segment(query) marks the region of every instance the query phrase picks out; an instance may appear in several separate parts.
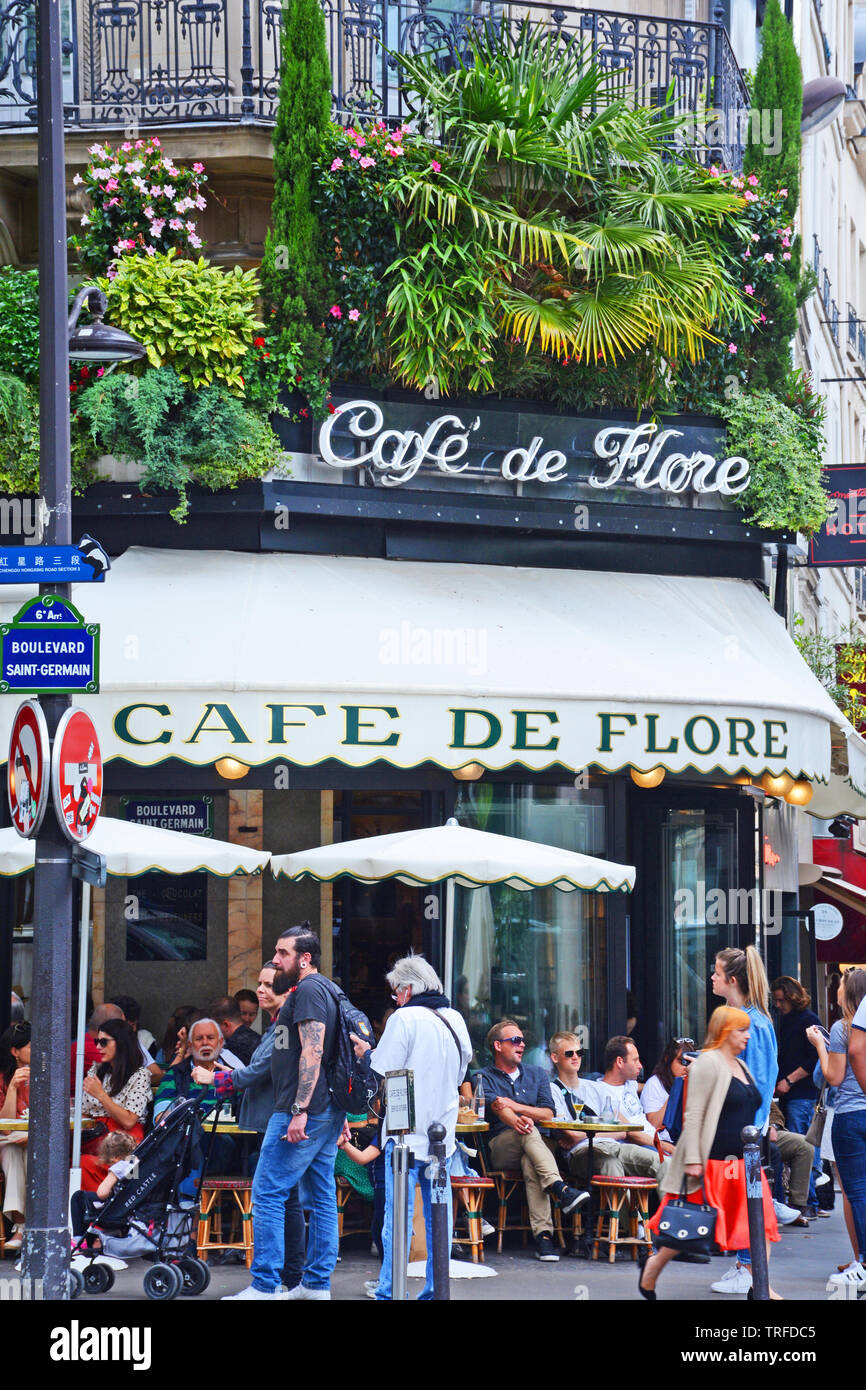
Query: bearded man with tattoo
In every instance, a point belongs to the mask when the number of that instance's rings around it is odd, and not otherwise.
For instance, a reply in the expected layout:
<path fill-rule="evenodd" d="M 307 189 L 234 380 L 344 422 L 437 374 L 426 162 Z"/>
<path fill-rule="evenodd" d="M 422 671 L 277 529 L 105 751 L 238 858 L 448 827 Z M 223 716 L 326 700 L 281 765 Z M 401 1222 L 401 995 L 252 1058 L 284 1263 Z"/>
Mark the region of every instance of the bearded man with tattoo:
<path fill-rule="evenodd" d="M 328 980 L 318 972 L 321 956 L 320 941 L 307 922 L 281 933 L 273 957 L 282 972 L 273 981 L 274 992 L 289 994 L 276 1022 L 271 1067 L 276 1106 L 265 1133 L 252 1189 L 254 1252 L 250 1285 L 231 1299 L 330 1300 L 330 1280 L 338 1257 L 338 1230 L 334 1168 L 337 1145 L 346 1117 L 332 1102 L 323 1063 L 332 1055 L 338 1018 L 337 1000 Z M 284 1262 L 284 1214 L 287 1195 L 297 1185 L 301 1205 L 312 1212 L 302 1282 L 288 1292 L 282 1285 L 280 1273 Z"/>

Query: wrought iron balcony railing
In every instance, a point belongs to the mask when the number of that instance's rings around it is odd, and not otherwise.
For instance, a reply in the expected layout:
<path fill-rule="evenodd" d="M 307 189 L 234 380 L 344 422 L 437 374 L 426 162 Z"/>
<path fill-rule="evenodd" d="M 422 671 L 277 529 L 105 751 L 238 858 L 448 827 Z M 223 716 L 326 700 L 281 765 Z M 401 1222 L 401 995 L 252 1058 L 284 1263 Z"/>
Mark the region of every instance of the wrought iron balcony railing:
<path fill-rule="evenodd" d="M 445 66 L 466 54 L 469 31 L 482 26 L 512 27 L 527 21 L 553 33 L 565 44 L 585 44 L 611 76 L 611 90 L 636 104 L 693 117 L 701 156 L 739 169 L 749 113 L 747 91 L 717 5 L 712 22 L 670 19 L 543 3 L 504 4 L 497 0 L 322 0 L 329 40 L 335 116 L 339 119 L 383 119 L 395 123 L 413 116 L 400 85 L 399 55 L 434 50 Z M 274 121 L 278 93 L 282 0 L 61 0 L 66 36 L 64 81 L 68 125 L 95 128 L 133 128 L 178 122 Z M 31 125 L 35 119 L 35 41 L 34 0 L 0 0 L 0 128 Z"/>

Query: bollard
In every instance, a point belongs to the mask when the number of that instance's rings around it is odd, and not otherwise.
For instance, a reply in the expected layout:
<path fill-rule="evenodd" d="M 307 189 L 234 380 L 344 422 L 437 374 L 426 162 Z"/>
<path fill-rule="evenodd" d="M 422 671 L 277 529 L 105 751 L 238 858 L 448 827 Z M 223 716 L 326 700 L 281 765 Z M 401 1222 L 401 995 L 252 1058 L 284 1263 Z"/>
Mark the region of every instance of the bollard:
<path fill-rule="evenodd" d="M 408 1171 L 410 1152 L 401 1133 L 395 1142 L 392 1155 L 393 1187 L 392 1301 L 405 1301 L 407 1296 L 408 1186 Z"/>
<path fill-rule="evenodd" d="M 431 1210 L 434 1301 L 450 1301 L 450 1241 L 449 1218 L 450 1189 L 445 1147 L 445 1127 L 439 1123 L 431 1124 L 427 1131 L 430 1155 L 428 1170 L 431 1188 Z"/>
<path fill-rule="evenodd" d="M 752 1278 L 752 1288 L 748 1298 L 758 1301 L 769 1301 L 769 1280 L 763 1202 L 761 1154 L 761 1135 L 755 1126 L 747 1126 L 740 1132 L 744 1145 L 744 1161 L 747 1201 Z"/>

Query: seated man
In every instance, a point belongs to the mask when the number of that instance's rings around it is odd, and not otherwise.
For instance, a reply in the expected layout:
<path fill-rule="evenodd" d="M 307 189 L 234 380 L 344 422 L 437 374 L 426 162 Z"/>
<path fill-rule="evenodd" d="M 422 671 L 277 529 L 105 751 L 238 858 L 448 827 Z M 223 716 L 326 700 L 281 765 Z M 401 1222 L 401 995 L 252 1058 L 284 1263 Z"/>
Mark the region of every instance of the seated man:
<path fill-rule="evenodd" d="M 596 1096 L 589 1097 L 588 1083 L 580 1080 L 579 1075 L 583 1055 L 577 1035 L 569 1032 L 560 1032 L 552 1036 L 549 1043 L 550 1057 L 554 1067 L 554 1074 L 551 1080 L 551 1090 L 557 1120 L 576 1119 L 580 1106 L 587 1106 L 588 1119 L 595 1115 Z M 561 1160 L 566 1164 L 569 1174 L 582 1186 L 594 1175 L 619 1177 L 624 1175 L 620 1153 L 621 1145 L 612 1138 L 596 1137 L 593 1147 L 593 1175 L 588 1172 L 589 1143 L 586 1135 L 578 1131 L 561 1131 L 556 1134 Z"/>
<path fill-rule="evenodd" d="M 594 1147 L 600 1162 L 602 1150 L 613 1160 L 612 1166 L 604 1170 L 607 1176 L 646 1176 L 658 1179 L 662 1163 L 655 1146 L 655 1130 L 643 1112 L 637 1088 L 637 1079 L 642 1069 L 637 1047 L 628 1036 L 616 1036 L 609 1040 L 604 1050 L 603 1063 L 604 1072 L 601 1080 L 580 1082 L 582 1098 L 601 1119 L 605 1118 L 605 1105 L 615 1121 L 634 1121 L 634 1128 L 622 1134 L 622 1138 L 612 1135 L 596 1139 Z M 674 1146 L 669 1141 L 660 1141 L 661 1150 L 666 1156 L 672 1154 Z"/>
<path fill-rule="evenodd" d="M 213 1084 L 206 1086 L 202 1083 L 202 1070 L 213 1075 L 218 1066 L 222 1070 L 231 1070 L 240 1065 L 238 1059 L 224 1049 L 221 1031 L 213 1019 L 203 1018 L 190 1025 L 186 1057 L 168 1069 L 157 1090 L 154 1105 L 154 1121 L 178 1099 L 205 1092 L 205 1105 L 209 1107 L 218 1102 L 217 1092 Z M 228 1173 L 234 1169 L 236 1156 L 236 1143 L 231 1135 L 217 1134 L 214 1139 L 210 1165 L 210 1172 Z M 181 1187 L 181 1192 L 186 1196 L 189 1185 L 189 1179 Z M 193 1077 L 194 1068 L 198 1073 L 198 1080 Z"/>
<path fill-rule="evenodd" d="M 234 997 L 224 996 L 213 1001 L 210 1006 L 211 1017 L 218 1023 L 224 1038 L 233 1052 L 240 1060 L 240 1065 L 245 1066 L 249 1065 L 256 1050 L 261 1042 L 261 1035 L 245 1024 L 238 1001 Z"/>
<path fill-rule="evenodd" d="M 809 1223 L 807 1212 L 810 1177 L 814 1162 L 815 1150 L 803 1134 L 790 1132 L 786 1127 L 782 1111 L 775 1098 L 771 1104 L 769 1134 L 771 1162 L 775 1177 L 773 1194 L 777 1203 L 784 1204 L 785 1198 L 782 1180 L 782 1167 L 787 1166 L 790 1172 L 789 1189 L 790 1207 L 798 1212 L 797 1217 L 789 1216 L 785 1223 L 807 1227 Z M 778 1148 L 778 1159 L 772 1150 Z"/>
<path fill-rule="evenodd" d="M 260 1007 L 256 993 L 249 989 L 241 989 L 235 993 L 234 997 L 238 1004 L 241 1012 L 242 1022 L 249 1028 L 255 1031 L 259 1015 Z"/>
<path fill-rule="evenodd" d="M 535 1124 L 554 1117 L 554 1105 L 548 1077 L 541 1069 L 522 1065 L 525 1042 L 520 1025 L 506 1018 L 494 1025 L 488 1033 L 487 1044 L 494 1058 L 494 1064 L 480 1072 L 490 1119 L 489 1154 L 494 1168 L 520 1167 L 525 1183 L 531 1230 L 535 1241 L 537 1258 L 546 1261 L 558 1260 L 552 1241 L 553 1225 L 549 1193 L 557 1197 L 563 1214 L 569 1214 L 589 1198 L 588 1192 L 578 1190 L 563 1182 L 554 1158 Z"/>

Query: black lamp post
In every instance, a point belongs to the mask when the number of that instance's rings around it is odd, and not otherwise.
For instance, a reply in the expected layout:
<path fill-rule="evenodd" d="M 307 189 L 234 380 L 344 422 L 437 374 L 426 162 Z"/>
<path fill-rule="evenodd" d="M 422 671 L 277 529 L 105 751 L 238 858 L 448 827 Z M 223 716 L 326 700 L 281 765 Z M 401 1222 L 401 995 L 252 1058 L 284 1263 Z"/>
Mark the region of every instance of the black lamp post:
<path fill-rule="evenodd" d="M 22 1267 L 30 1298 L 68 1299 L 69 1240 L 68 1235 L 72 923 L 72 848 L 50 806 L 36 838 L 35 857 L 30 1118 L 26 1223 Z M 57 0 L 37 0 L 38 178 L 40 330 L 40 488 L 48 512 L 44 545 L 71 545 L 71 516 L 68 289 L 61 13 Z M 103 335 L 112 335 L 115 347 L 98 360 L 126 360 L 144 354 L 140 344 L 101 323 L 101 314 L 91 330 L 91 346 Z M 70 702 L 67 695 L 48 695 L 40 698 L 52 742 L 58 723 Z M 70 585 L 41 586 L 68 600 Z M 136 350 L 119 353 L 118 336 Z M 77 298 L 91 297 L 90 289 Z"/>

